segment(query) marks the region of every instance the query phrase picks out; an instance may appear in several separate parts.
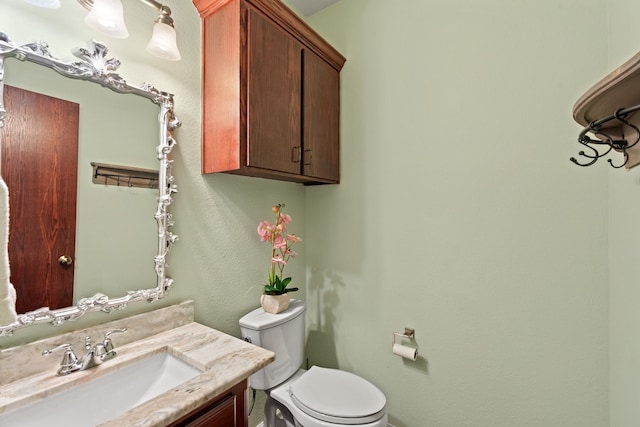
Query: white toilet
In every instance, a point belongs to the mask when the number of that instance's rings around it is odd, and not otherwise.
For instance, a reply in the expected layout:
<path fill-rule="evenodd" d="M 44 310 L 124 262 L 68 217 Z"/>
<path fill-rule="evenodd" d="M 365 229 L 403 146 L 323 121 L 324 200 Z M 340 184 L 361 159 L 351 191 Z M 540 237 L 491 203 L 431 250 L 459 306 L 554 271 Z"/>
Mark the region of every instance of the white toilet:
<path fill-rule="evenodd" d="M 383 393 L 374 385 L 358 376 L 344 371 L 313 366 L 307 371 L 301 368 L 305 336 L 305 303 L 300 300 L 292 300 L 288 309 L 284 312 L 276 315 L 264 312 L 262 308 L 254 310 L 241 318 L 239 322 L 244 339 L 254 344 L 273 351 L 276 355 L 275 361 L 250 377 L 250 387 L 256 390 L 266 390 L 268 397 L 265 406 L 264 427 L 337 427 L 348 426 L 371 427 L 387 427 L 386 399 Z"/>

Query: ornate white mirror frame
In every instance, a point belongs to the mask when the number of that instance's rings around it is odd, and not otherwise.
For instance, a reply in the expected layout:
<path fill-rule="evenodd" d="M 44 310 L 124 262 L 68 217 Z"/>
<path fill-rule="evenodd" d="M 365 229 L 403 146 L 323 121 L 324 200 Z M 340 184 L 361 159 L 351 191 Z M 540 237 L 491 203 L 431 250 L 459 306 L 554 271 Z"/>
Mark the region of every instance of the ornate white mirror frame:
<path fill-rule="evenodd" d="M 152 85 L 144 83 L 139 87 L 131 86 L 119 75 L 115 72 L 120 65 L 120 61 L 114 58 L 107 58 L 108 49 L 104 44 L 95 41 L 88 43 L 88 49 L 79 48 L 72 53 L 81 60 L 73 62 L 67 62 L 51 55 L 48 46 L 45 42 L 36 42 L 18 46 L 4 33 L 0 32 L 0 130 L 4 125 L 7 112 L 4 107 L 4 60 L 11 57 L 24 61 L 29 61 L 50 68 L 67 77 L 94 82 L 120 93 L 130 93 L 145 97 L 160 107 L 159 119 L 160 139 L 157 151 L 159 166 L 157 210 L 155 214 L 158 230 L 158 250 L 155 259 L 155 270 L 157 277 L 157 284 L 155 288 L 127 291 L 122 297 L 111 297 L 98 293 L 91 297 L 79 299 L 75 306 L 52 310 L 46 307 L 18 315 L 16 322 L 0 326 L 0 336 L 11 335 L 15 329 L 42 323 L 57 325 L 77 319 L 87 313 L 101 311 L 107 313 L 127 307 L 129 303 L 140 301 L 152 302 L 165 296 L 174 281 L 165 274 L 166 258 L 178 237 L 168 230 L 173 224 L 172 216 L 169 210 L 173 193 L 177 191 L 171 171 L 172 165 L 169 155 L 176 143 L 171 132 L 181 124 L 174 114 L 173 95 L 156 89 Z"/>

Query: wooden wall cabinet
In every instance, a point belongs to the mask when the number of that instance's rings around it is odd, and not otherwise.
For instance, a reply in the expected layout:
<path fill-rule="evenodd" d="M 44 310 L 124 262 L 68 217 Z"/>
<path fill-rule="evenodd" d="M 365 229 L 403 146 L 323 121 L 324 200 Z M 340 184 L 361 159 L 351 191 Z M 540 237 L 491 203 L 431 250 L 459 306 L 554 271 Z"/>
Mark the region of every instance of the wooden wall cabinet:
<path fill-rule="evenodd" d="M 278 0 L 192 0 L 203 19 L 203 130 L 202 173 L 224 172 L 312 184 L 339 183 L 340 162 L 339 158 L 340 72 L 346 59 Z"/>
<path fill-rule="evenodd" d="M 240 383 L 229 390 L 219 395 L 203 405 L 168 426 L 169 427 L 248 427 L 248 418 L 245 395 L 248 384 L 247 379 Z"/>

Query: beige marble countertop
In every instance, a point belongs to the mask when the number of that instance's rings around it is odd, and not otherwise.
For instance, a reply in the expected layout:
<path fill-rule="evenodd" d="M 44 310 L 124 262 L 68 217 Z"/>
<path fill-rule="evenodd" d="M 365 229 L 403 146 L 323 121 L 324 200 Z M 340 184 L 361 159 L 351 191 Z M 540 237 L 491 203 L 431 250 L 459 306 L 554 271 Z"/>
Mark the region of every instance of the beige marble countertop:
<path fill-rule="evenodd" d="M 55 369 L 42 372 L 0 386 L 0 414 L 23 406 L 66 389 L 104 375 L 148 357 L 165 351 L 202 371 L 200 375 L 110 420 L 101 425 L 115 427 L 148 427 L 163 426 L 179 418 L 235 385 L 274 360 L 276 356 L 272 352 L 198 323 L 192 322 L 117 347 L 118 356 L 94 368 L 64 376 L 57 376 Z"/>

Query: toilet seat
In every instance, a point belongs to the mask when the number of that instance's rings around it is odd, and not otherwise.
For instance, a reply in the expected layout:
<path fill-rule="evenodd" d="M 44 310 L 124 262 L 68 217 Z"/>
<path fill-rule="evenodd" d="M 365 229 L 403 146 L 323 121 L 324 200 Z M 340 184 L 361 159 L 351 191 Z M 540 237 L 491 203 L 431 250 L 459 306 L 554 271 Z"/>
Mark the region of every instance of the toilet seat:
<path fill-rule="evenodd" d="M 331 423 L 345 425 L 360 425 L 375 422 L 384 416 L 386 412 L 386 398 L 380 390 L 368 381 L 354 374 L 344 371 L 313 366 L 303 375 L 290 385 L 288 392 L 296 407 L 313 418 Z"/>

